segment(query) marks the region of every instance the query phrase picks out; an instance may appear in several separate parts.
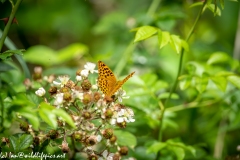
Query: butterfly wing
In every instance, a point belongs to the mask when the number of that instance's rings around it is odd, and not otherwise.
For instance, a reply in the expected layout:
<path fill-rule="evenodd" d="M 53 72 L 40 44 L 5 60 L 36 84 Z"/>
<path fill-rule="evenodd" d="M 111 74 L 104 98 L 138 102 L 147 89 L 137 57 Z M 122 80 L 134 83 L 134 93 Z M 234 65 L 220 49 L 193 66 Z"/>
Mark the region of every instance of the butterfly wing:
<path fill-rule="evenodd" d="M 133 72 L 130 74 L 121 81 L 117 81 L 113 89 L 109 91 L 109 94 L 108 92 L 107 96 L 111 96 L 122 87 L 123 84 L 131 77 L 132 77 L 135 72 Z"/>
<path fill-rule="evenodd" d="M 98 71 L 99 73 L 98 84 L 101 90 L 105 95 L 109 95 L 109 92 L 111 92 L 116 84 L 117 82 L 116 78 L 110 68 L 101 61 L 98 61 Z"/>

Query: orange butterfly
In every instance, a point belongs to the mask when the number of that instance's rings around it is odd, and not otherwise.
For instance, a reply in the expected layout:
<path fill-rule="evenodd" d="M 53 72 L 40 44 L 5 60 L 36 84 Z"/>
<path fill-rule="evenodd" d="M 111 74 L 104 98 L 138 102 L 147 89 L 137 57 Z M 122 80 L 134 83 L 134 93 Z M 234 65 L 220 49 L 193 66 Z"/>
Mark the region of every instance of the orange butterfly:
<path fill-rule="evenodd" d="M 105 95 L 105 96 L 110 97 L 126 82 L 135 72 L 133 72 L 127 76 L 127 77 L 122 80 L 118 81 L 117 80 L 114 74 L 109 67 L 102 62 L 103 61 L 98 61 L 98 71 L 99 75 L 98 80 L 98 85 L 101 90 Z"/>

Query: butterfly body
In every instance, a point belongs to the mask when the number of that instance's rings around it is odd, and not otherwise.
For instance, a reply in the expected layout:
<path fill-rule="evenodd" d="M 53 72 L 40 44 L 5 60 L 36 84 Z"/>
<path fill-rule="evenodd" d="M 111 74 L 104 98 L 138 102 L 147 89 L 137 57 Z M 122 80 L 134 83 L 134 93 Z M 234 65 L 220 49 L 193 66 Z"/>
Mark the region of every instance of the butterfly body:
<path fill-rule="evenodd" d="M 118 90 L 122 87 L 122 85 L 136 72 L 133 72 L 127 76 L 127 77 L 122 80 L 117 81 L 117 80 L 114 74 L 109 67 L 102 62 L 103 61 L 98 61 L 98 70 L 99 74 L 98 81 L 98 85 L 101 90 L 105 95 L 106 96 L 110 97 Z"/>

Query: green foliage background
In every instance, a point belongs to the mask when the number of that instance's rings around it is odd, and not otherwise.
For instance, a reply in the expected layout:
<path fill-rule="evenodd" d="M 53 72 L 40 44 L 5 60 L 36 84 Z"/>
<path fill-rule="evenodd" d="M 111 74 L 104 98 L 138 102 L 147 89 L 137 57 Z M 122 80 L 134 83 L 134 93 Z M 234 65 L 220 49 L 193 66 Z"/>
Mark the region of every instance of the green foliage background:
<path fill-rule="evenodd" d="M 26 50 L 22 56 L 31 70 L 35 66 L 40 65 L 44 67 L 44 74 L 67 74 L 74 77 L 76 70 L 89 61 L 95 63 L 99 60 L 104 61 L 120 79 L 132 71 L 136 71 L 136 75 L 127 82 L 123 87 L 131 97 L 123 102 L 135 110 L 136 122 L 127 126 L 126 130 L 136 136 L 137 145 L 130 150 L 129 156 L 135 157 L 139 160 L 154 159 L 159 151 L 161 160 L 182 159 L 223 159 L 228 156 L 240 155 L 236 147 L 240 145 L 240 107 L 240 102 L 238 98 L 240 94 L 239 61 L 233 59 L 234 55 L 235 39 L 237 30 L 239 3 L 226 1 L 224 7 L 221 11 L 221 16 L 214 15 L 209 9 L 205 11 L 198 22 L 192 36 L 189 41 L 189 51 L 184 54 L 183 69 L 179 85 L 165 108 L 162 127 L 160 129 L 161 105 L 166 101 L 177 74 L 180 56 L 169 44 L 160 49 L 156 35 L 141 42 L 133 43 L 136 32 L 129 32 L 134 28 L 144 26 L 152 26 L 179 36 L 184 40 L 193 25 L 201 6 L 189 7 L 193 1 L 166 0 L 160 1 L 140 0 L 136 1 L 124 0 L 117 1 L 111 0 L 88 0 L 50 1 L 44 0 L 28 1 L 24 0 L 21 4 L 16 14 L 18 25 L 13 24 L 8 36 L 18 48 Z M 1 79 L 11 84 L 12 92 L 26 92 L 22 82 L 25 78 L 23 72 L 17 63 L 8 62 L 15 69 L 1 74 Z M 11 4 L 6 2 L 0 5 L 0 18 L 8 17 L 11 10 Z M 14 127 L 9 116 L 6 127 Z M 0 28 L 5 29 L 2 21 Z M 11 134 L 7 130 L 4 135 Z M 4 88 L 10 92 L 8 87 Z M 7 49 L 5 45 L 3 51 Z M 6 84 L 2 84 L 3 89 Z"/>

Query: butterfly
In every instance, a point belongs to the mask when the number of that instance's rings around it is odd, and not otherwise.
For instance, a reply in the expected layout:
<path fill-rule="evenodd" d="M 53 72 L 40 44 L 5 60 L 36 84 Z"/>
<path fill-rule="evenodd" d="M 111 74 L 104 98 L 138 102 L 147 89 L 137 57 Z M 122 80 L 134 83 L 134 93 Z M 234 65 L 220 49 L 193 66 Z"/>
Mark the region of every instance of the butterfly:
<path fill-rule="evenodd" d="M 101 90 L 105 95 L 105 96 L 110 97 L 117 91 L 121 88 L 124 83 L 131 77 L 132 77 L 135 72 L 130 73 L 129 75 L 122 80 L 117 81 L 117 80 L 114 74 L 108 66 L 101 61 L 98 61 L 98 71 L 99 75 L 98 80 L 98 85 Z"/>

